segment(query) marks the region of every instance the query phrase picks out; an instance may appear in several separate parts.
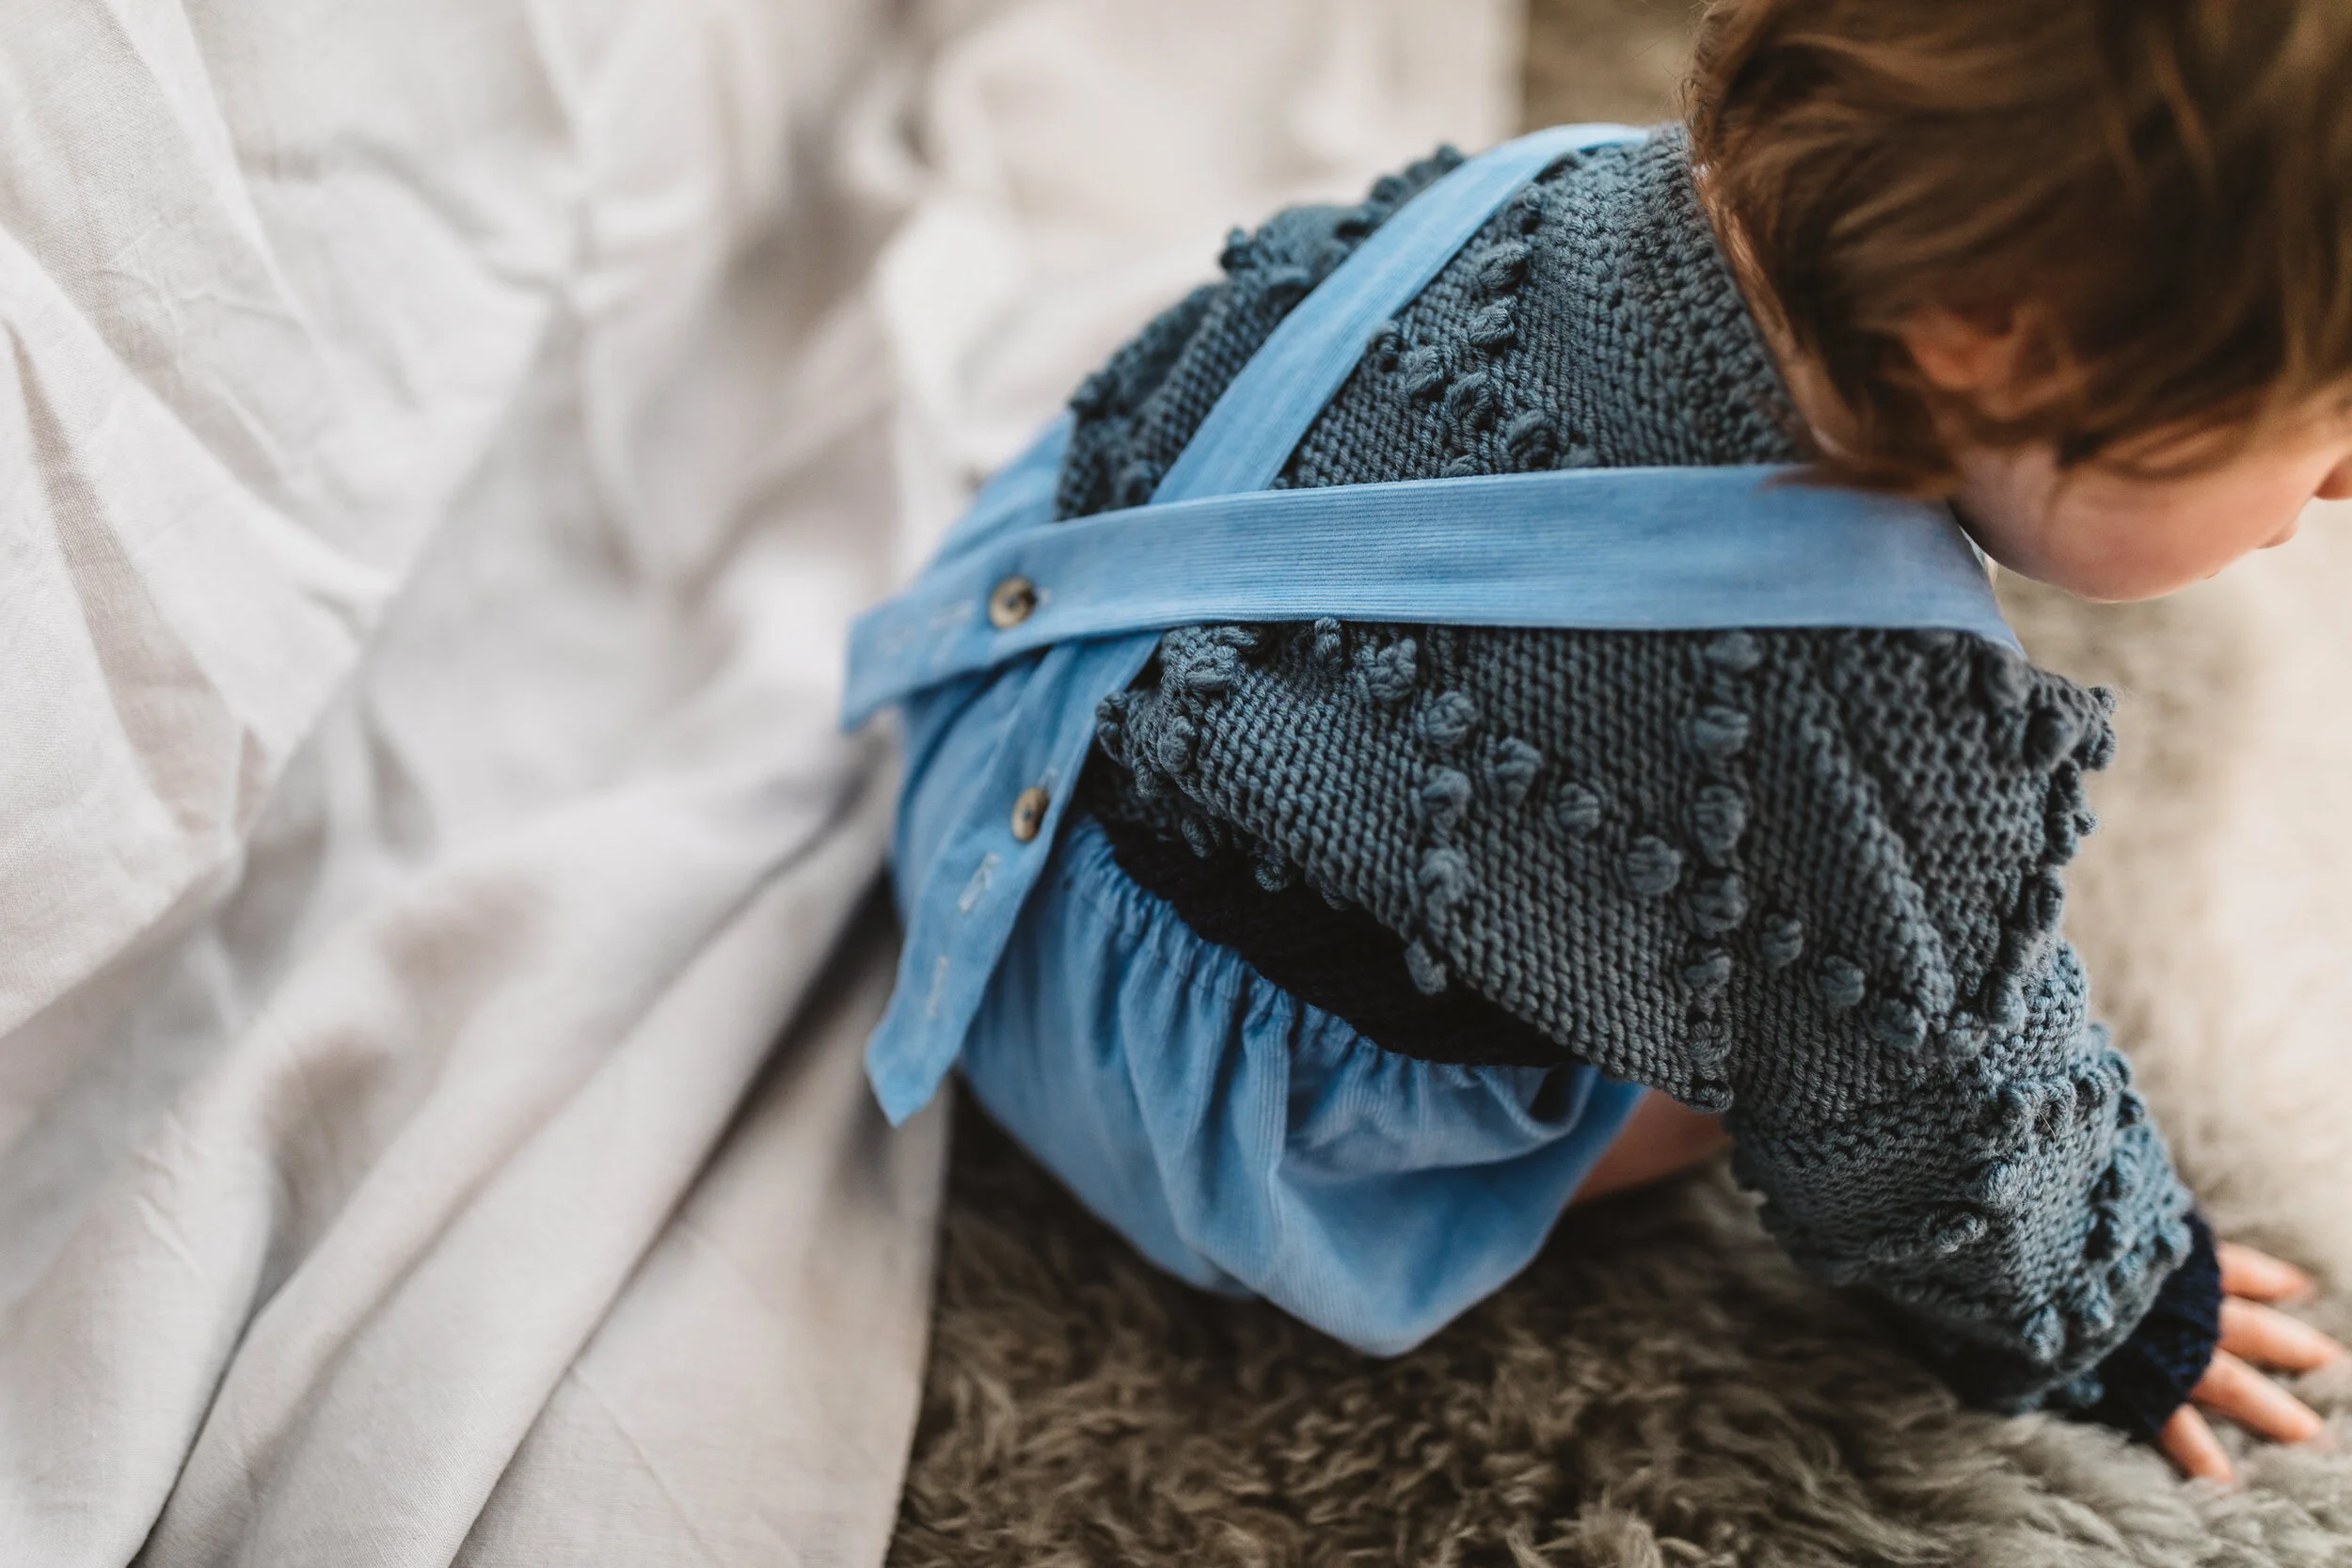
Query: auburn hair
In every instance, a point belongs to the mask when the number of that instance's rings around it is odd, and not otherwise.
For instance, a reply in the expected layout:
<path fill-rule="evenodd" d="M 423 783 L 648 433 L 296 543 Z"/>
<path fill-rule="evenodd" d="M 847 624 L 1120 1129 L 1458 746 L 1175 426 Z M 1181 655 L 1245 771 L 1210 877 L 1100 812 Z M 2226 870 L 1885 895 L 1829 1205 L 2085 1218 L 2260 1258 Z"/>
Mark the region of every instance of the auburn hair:
<path fill-rule="evenodd" d="M 1762 296 L 1757 305 L 1785 341 L 1817 366 L 1853 419 L 1852 439 L 1823 461 L 1838 479 L 1928 494 L 1955 483 L 1947 433 L 1997 447 L 2048 440 L 2069 465 L 2108 455 L 2136 437 L 2177 431 L 2208 435 L 2198 462 L 2219 461 L 2273 422 L 2301 417 L 2352 388 L 2352 0 L 1712 0 L 1705 16 L 1688 99 L 1695 164 L 1711 211 Z M 1915 312 L 1933 308 L 1984 319 L 2024 309 L 2034 326 L 2023 403 L 1996 416 L 1940 391 L 1919 372 L 1899 333 Z"/>

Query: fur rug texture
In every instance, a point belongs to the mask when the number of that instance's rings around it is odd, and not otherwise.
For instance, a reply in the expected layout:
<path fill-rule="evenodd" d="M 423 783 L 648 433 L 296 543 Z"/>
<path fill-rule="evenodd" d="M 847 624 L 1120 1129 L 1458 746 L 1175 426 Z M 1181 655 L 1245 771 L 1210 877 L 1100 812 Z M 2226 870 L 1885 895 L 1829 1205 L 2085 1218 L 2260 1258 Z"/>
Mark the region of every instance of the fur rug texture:
<path fill-rule="evenodd" d="M 2305 1565 L 2352 1563 L 2352 1458 L 2233 1442 L 2244 1479 L 2232 1490 L 2179 1482 L 2159 1457 L 2101 1430 L 2041 1418 L 2003 1420 L 1963 1409 L 1883 1335 L 1861 1307 L 1796 1275 L 1718 1171 L 1573 1212 L 1525 1275 L 1417 1353 L 1388 1363 L 1362 1359 L 1265 1308 L 1200 1297 L 1144 1266 L 966 1105 L 959 1123 L 925 1403 L 891 1561 L 898 1565 L 1225 1564 L 1798 1565 Z M 2095 798 L 2106 826 L 2073 875 L 2069 927 L 2189 1178 L 2221 1230 L 2296 1258 L 2327 1281 L 2307 1315 L 2341 1336 L 2352 1323 L 2352 510 L 2316 516 L 2301 541 L 2168 602 L 2103 610 L 2010 581 L 2011 613 L 2042 663 L 2123 690 L 2122 755 Z M 1531 28 L 1530 119 L 1654 117 L 1679 71 L 1684 11 L 1666 0 L 1546 0 Z M 2300 1389 L 2352 1440 L 2352 1366 L 2306 1378 Z"/>

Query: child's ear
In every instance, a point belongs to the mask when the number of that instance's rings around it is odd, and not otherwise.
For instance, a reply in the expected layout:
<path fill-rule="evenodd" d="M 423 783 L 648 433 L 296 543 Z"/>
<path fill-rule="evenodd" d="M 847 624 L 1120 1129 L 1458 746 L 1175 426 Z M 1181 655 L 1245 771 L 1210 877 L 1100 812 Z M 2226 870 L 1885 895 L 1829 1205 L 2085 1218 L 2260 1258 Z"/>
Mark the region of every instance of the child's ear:
<path fill-rule="evenodd" d="M 1915 311 L 1900 327 L 1900 337 L 1924 379 L 1940 391 L 1980 400 L 1997 400 L 2004 391 L 2015 389 L 2025 369 L 2031 335 L 2025 312 L 2013 307 L 1984 308 L 1964 312 L 1933 306 Z"/>
<path fill-rule="evenodd" d="M 2329 473 L 2315 493 L 2315 499 L 2324 501 L 2339 501 L 2352 499 L 2352 459 L 2347 459 Z"/>

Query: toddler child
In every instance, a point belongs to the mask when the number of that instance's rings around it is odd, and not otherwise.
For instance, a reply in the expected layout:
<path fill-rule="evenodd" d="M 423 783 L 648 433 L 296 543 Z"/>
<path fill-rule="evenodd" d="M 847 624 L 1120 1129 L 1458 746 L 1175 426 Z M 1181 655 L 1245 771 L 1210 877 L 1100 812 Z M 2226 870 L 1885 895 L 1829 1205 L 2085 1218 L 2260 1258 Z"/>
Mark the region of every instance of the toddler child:
<path fill-rule="evenodd" d="M 862 634 L 867 672 L 926 637 L 1006 641 L 881 694 L 906 699 L 910 768 L 896 862 L 911 947 L 870 1066 L 893 1117 L 911 1114 L 954 1060 L 982 1104 L 1155 1262 L 1205 1288 L 1257 1294 L 1375 1354 L 1407 1349 L 1525 1265 L 1565 1204 L 1685 1167 L 1725 1140 L 1772 1231 L 1820 1278 L 1864 1291 L 1962 1393 L 2001 1408 L 2078 1410 L 2153 1438 L 2191 1472 L 2228 1473 L 2198 1402 L 2274 1437 L 2314 1436 L 2318 1418 L 2252 1368 L 2310 1369 L 2336 1349 L 2264 1302 L 2300 1288 L 2295 1270 L 2210 1239 L 2106 1037 L 2059 926 L 2062 870 L 2091 826 L 2082 779 L 2111 756 L 2110 700 L 2023 660 L 1944 529 L 2011 569 L 2099 599 L 2165 594 L 2290 535 L 2305 504 L 2352 488 L 2352 9 L 2322 0 L 1723 0 L 1707 16 L 1686 126 L 1528 143 L 1467 165 L 1449 152 L 1382 181 L 1359 208 L 1291 210 L 1227 246 L 1224 277 L 1171 309 L 1078 390 L 1068 421 L 991 488 L 903 610 Z M 1456 518 L 1504 516 L 1536 474 L 1591 519 L 1534 518 L 1526 534 L 1597 553 L 1448 594 Z M 1084 572 L 1164 606 L 1084 625 Z M 1387 289 L 1396 304 L 1361 345 L 1345 312 Z M 1238 529 L 1172 565 L 1150 543 Z M 1091 752 L 1080 772 L 1048 762 L 1065 732 Z M 1318 341 L 1346 350 L 1320 384 Z"/>

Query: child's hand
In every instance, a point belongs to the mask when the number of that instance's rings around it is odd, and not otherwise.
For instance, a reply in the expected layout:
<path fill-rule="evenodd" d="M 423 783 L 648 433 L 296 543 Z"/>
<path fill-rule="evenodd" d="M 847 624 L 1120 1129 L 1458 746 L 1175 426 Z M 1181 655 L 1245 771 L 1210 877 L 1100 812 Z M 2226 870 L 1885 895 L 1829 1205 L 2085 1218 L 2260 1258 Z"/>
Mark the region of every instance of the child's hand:
<path fill-rule="evenodd" d="M 2158 1437 L 2163 1451 L 2187 1475 L 2227 1481 L 2233 1479 L 2233 1467 L 2198 1405 L 2228 1417 L 2256 1433 L 2280 1441 L 2304 1442 L 2324 1434 L 2320 1416 L 2256 1369 L 2302 1372 L 2326 1365 L 2344 1354 L 2343 1347 L 2316 1330 L 2264 1304 L 2308 1295 L 2313 1287 L 2308 1276 L 2291 1265 L 2247 1247 L 2222 1242 L 2217 1247 L 2225 1298 L 2221 1306 L 2219 1345 L 2205 1375 L 2192 1392 L 2192 1402 L 2174 1412 Z"/>

